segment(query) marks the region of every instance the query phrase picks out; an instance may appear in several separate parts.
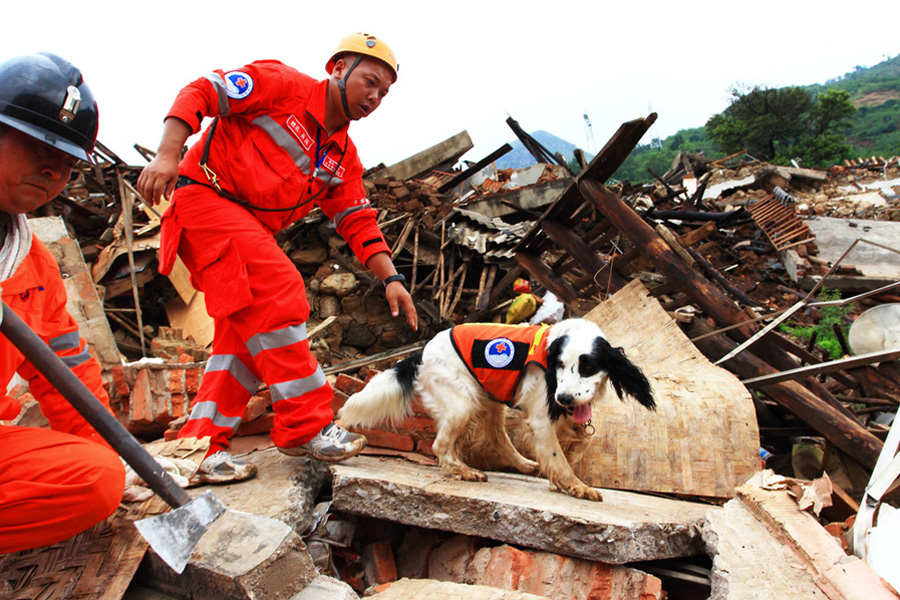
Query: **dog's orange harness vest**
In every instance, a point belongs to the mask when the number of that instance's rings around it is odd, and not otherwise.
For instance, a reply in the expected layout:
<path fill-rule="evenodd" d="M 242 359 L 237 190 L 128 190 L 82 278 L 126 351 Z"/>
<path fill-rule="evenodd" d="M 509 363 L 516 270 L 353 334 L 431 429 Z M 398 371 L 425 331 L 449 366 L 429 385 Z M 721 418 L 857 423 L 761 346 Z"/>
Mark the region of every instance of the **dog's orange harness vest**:
<path fill-rule="evenodd" d="M 495 400 L 512 405 L 516 389 L 527 365 L 534 364 L 545 370 L 547 366 L 547 335 L 550 325 L 513 325 L 489 323 L 473 323 L 456 326 L 451 329 L 451 341 L 456 351 L 474 377 Z"/>

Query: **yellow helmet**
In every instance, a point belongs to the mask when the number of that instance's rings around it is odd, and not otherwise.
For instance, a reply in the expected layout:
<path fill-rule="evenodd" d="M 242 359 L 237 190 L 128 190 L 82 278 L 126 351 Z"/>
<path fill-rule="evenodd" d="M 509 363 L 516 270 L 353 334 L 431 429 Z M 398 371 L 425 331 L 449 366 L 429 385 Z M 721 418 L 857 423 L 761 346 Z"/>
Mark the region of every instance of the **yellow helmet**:
<path fill-rule="evenodd" d="M 330 76 L 337 60 L 345 53 L 355 53 L 372 57 L 381 60 L 392 70 L 393 76 L 392 83 L 396 81 L 399 69 L 399 65 L 393 52 L 387 44 L 374 36 L 366 33 L 355 33 L 344 38 L 340 41 L 333 54 L 326 64 L 326 71 Z"/>

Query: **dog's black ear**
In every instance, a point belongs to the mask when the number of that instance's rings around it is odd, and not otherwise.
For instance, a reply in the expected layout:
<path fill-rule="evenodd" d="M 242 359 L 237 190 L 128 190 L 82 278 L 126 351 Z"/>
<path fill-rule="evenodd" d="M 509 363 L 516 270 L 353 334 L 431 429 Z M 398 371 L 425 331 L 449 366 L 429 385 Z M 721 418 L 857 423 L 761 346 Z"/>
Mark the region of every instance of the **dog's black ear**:
<path fill-rule="evenodd" d="M 545 379 L 547 391 L 547 405 L 550 418 L 554 421 L 569 414 L 554 400 L 558 384 L 556 372 L 559 365 L 560 356 L 566 342 L 566 336 L 563 336 L 553 341 L 548 348 L 547 363 L 547 367 L 545 371 Z"/>
<path fill-rule="evenodd" d="M 620 399 L 624 399 L 624 394 L 634 397 L 637 401 L 648 409 L 655 410 L 656 404 L 652 392 L 650 383 L 642 371 L 627 358 L 623 348 L 617 348 L 610 345 L 607 340 L 601 337 L 597 337 L 594 342 L 593 353 L 603 365 L 616 392 Z"/>

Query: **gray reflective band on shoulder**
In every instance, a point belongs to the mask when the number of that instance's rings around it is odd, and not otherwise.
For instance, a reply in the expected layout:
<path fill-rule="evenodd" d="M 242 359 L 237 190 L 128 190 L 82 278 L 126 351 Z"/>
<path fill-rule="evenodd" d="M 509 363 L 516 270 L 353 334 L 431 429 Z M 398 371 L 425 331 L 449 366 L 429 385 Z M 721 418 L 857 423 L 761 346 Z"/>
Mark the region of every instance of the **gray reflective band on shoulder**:
<path fill-rule="evenodd" d="M 241 417 L 225 417 L 219 413 L 215 402 L 209 401 L 197 403 L 192 410 L 189 420 L 198 420 L 204 418 L 212 420 L 213 424 L 219 427 L 227 427 L 236 431 L 241 422 Z"/>
<path fill-rule="evenodd" d="M 271 393 L 273 403 L 284 399 L 298 397 L 322 387 L 327 384 L 327 379 L 320 367 L 317 367 L 316 371 L 310 376 L 289 381 L 275 384 L 269 386 Z"/>
<path fill-rule="evenodd" d="M 262 129 L 282 148 L 288 153 L 293 161 L 301 171 L 308 174 L 310 170 L 310 159 L 298 142 L 294 139 L 290 133 L 279 124 L 266 114 L 253 120 L 252 123 L 258 126 Z"/>
<path fill-rule="evenodd" d="M 65 365 L 71 369 L 83 363 L 88 361 L 91 357 L 87 345 L 84 350 L 78 354 L 69 356 L 61 356 L 60 358 Z"/>
<path fill-rule="evenodd" d="M 364 204 L 351 207 L 341 212 L 336 214 L 334 218 L 335 229 L 339 229 L 342 220 L 351 214 L 370 207 L 370 204 L 367 200 Z"/>
<path fill-rule="evenodd" d="M 322 182 L 322 183 L 331 187 L 336 187 L 342 184 L 343 180 L 331 173 L 326 170 L 320 169 L 319 173 L 318 173 L 316 178 Z"/>
<path fill-rule="evenodd" d="M 50 339 L 48 344 L 54 352 L 76 348 L 80 347 L 80 336 L 77 330 Z"/>
<path fill-rule="evenodd" d="M 239 382 L 250 395 L 254 394 L 257 390 L 261 382 L 250 370 L 247 366 L 234 355 L 211 355 L 206 366 L 205 373 L 217 371 L 226 371 Z"/>
<path fill-rule="evenodd" d="M 306 326 L 305 322 L 278 330 L 256 334 L 245 342 L 247 348 L 252 356 L 254 357 L 264 350 L 270 350 L 284 347 L 307 339 Z"/>
<path fill-rule="evenodd" d="M 214 72 L 205 76 L 212 84 L 217 94 L 218 102 L 219 116 L 230 116 L 230 107 L 228 99 L 226 83 L 223 77 Z"/>

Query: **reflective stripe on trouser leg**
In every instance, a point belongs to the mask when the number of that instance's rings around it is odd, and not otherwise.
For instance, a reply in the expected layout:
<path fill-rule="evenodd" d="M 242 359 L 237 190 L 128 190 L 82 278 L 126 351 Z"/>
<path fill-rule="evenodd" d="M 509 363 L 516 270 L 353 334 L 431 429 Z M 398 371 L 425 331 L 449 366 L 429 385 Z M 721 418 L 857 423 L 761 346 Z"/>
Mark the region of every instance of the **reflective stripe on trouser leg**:
<path fill-rule="evenodd" d="M 245 265 L 252 298 L 250 303 L 224 318 L 216 320 L 216 339 L 213 346 L 214 354 L 236 354 L 249 368 L 251 359 L 237 348 L 253 355 L 254 373 L 270 387 L 308 377 L 315 373 L 318 365 L 309 351 L 304 324 L 310 314 L 302 276 L 266 228 L 257 219 L 249 218 L 245 209 L 219 197 L 215 192 L 202 186 L 187 186 L 180 189 L 175 199 L 179 224 L 183 227 L 178 251 L 206 299 L 220 300 L 233 292 L 234 282 L 203 276 L 208 260 L 215 260 L 208 249 L 220 246 L 226 240 Z M 272 437 L 280 445 L 287 447 L 303 444 L 314 436 L 333 418 L 331 388 L 326 385 L 299 396 L 286 396 L 277 403 L 275 421 Z M 226 395 L 211 395 L 205 389 L 214 378 L 214 372 L 202 381 L 200 399 L 216 401 L 221 415 L 240 416 L 248 396 L 242 395 L 241 410 L 229 412 L 225 409 L 236 402 Z M 225 326 L 240 339 L 230 338 L 230 348 L 219 342 Z"/>
<path fill-rule="evenodd" d="M 213 353 L 208 360 L 199 391 L 193 402 L 189 419 L 179 432 L 178 437 L 210 437 L 210 454 L 228 447 L 230 438 L 234 436 L 240 424 L 247 403 L 261 383 L 257 375 L 250 355 L 234 330 L 221 319 L 216 319 L 217 335 L 213 345 Z M 228 348 L 232 349 L 232 354 L 223 353 Z"/>
<path fill-rule="evenodd" d="M 259 334 L 247 340 L 247 346 L 259 370 L 269 383 L 275 417 L 274 426 L 271 433 L 274 443 L 280 447 L 292 447 L 304 444 L 317 434 L 335 416 L 331 407 L 333 391 L 320 367 L 310 352 L 304 324 L 297 324 L 274 331 Z"/>

